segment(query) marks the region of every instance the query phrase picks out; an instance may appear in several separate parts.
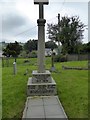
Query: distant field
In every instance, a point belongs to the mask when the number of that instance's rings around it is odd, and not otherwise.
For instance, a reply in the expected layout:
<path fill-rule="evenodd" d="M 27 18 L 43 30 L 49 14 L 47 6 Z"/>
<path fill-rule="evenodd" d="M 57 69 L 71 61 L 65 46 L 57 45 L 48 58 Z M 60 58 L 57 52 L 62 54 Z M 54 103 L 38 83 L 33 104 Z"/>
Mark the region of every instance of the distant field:
<path fill-rule="evenodd" d="M 87 118 L 88 116 L 88 71 L 86 70 L 63 70 L 61 65 L 68 66 L 87 67 L 88 63 L 87 61 L 74 61 L 72 62 L 67 62 L 59 63 L 55 63 L 56 72 L 52 72 L 52 75 L 55 80 L 57 84 L 57 87 L 58 95 L 63 106 L 68 117 L 71 118 Z M 3 118 L 21 118 L 24 107 L 24 106 L 26 99 L 26 89 L 28 77 L 31 76 L 32 70 L 38 69 L 37 68 L 37 61 L 35 58 L 32 58 L 28 59 L 17 59 L 17 75 L 13 75 L 13 64 L 14 60 L 12 59 L 9 60 L 9 67 L 7 67 L 7 62 L 8 61 L 4 60 L 4 66 L 2 69 L 2 84 L 3 92 L 2 90 L 3 100 L 2 102 L 3 106 Z M 51 65 L 50 63 L 51 59 L 50 58 L 46 58 L 46 69 L 50 69 Z M 29 70 L 28 75 L 25 76 L 24 74 L 27 69 Z M 27 60 L 28 60 L 28 62 L 24 62 Z"/>

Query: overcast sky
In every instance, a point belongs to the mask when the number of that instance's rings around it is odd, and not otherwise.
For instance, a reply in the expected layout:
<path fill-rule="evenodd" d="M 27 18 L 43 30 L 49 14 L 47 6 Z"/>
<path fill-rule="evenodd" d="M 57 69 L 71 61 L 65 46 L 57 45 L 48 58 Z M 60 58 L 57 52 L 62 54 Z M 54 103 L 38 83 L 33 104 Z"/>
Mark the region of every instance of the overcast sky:
<path fill-rule="evenodd" d="M 0 0 L 0 41 L 11 42 L 17 41 L 20 42 L 25 42 L 30 39 L 37 39 L 38 37 L 37 21 L 39 14 L 39 12 L 38 5 L 34 5 L 34 0 Z M 47 23 L 44 25 L 46 25 L 45 29 L 47 30 L 47 24 L 48 23 L 56 23 L 58 22 L 58 18 L 57 17 L 58 13 L 60 13 L 61 17 L 64 16 L 71 16 L 75 15 L 79 16 L 81 21 L 86 25 L 88 25 L 88 0 L 49 0 L 49 5 L 45 5 L 44 8 L 44 18 L 46 19 Z M 86 43 L 88 42 L 88 31 L 89 30 L 85 29 L 83 42 Z M 47 35 L 47 31 L 46 30 L 46 36 L 45 41 L 49 40 L 48 39 Z M 72 1 L 74 2 L 71 2 Z"/>

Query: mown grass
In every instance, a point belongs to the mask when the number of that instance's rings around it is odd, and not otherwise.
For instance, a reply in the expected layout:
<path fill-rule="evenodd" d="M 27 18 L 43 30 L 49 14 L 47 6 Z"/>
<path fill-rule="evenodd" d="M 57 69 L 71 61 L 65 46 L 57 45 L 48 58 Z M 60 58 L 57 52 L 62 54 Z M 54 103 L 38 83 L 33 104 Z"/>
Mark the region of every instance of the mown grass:
<path fill-rule="evenodd" d="M 0 120 L 2 117 L 2 62 L 0 58 Z"/>
<path fill-rule="evenodd" d="M 87 118 L 88 112 L 88 89 L 87 85 L 88 87 L 87 76 L 87 71 L 74 71 L 76 70 L 72 71 L 71 70 L 69 71 L 60 71 L 62 72 L 58 74 L 57 72 L 57 75 L 53 73 L 53 76 L 56 81 L 57 85 L 58 94 L 61 101 L 63 105 L 68 116 L 68 117 L 73 118 Z"/>
<path fill-rule="evenodd" d="M 58 95 L 63 106 L 68 117 L 71 118 L 87 118 L 88 116 L 88 71 L 86 70 L 64 70 L 62 69 L 62 65 L 68 66 L 87 67 L 88 63 L 87 61 L 74 61 L 72 62 L 67 62 L 59 63 L 55 63 L 56 72 L 52 72 L 52 75 L 56 82 L 57 83 L 57 87 Z M 3 92 L 2 90 L 3 100 L 2 102 L 3 106 L 3 110 L 2 108 L 3 114 L 3 118 L 21 118 L 24 107 L 24 106 L 26 99 L 26 90 L 28 77 L 31 76 L 32 70 L 38 69 L 37 68 L 37 61 L 36 59 L 32 59 L 30 58 L 28 63 L 24 63 L 24 61 L 27 59 L 17 59 L 17 75 L 13 75 L 13 64 L 12 64 L 14 60 L 12 58 L 9 62 L 9 67 L 5 67 L 8 65 L 3 65 L 6 66 L 2 68 L 2 84 Z M 51 65 L 50 63 L 51 59 L 50 58 L 46 58 L 46 69 L 50 69 Z M 28 75 L 23 75 L 28 68 Z"/>

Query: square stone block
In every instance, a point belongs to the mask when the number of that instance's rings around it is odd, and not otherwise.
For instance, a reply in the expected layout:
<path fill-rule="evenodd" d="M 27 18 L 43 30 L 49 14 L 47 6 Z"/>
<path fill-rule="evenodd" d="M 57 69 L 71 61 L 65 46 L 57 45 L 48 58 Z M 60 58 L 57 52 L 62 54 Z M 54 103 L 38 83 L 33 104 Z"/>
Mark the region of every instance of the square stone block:
<path fill-rule="evenodd" d="M 53 77 L 51 83 L 33 83 L 32 80 L 34 79 L 30 78 L 29 79 L 27 85 L 27 96 L 35 96 L 40 95 L 38 96 L 45 95 L 43 96 L 48 95 L 56 95 L 57 93 L 56 88 L 56 84 L 54 80 L 53 81 Z"/>
<path fill-rule="evenodd" d="M 46 70 L 45 73 L 38 73 L 35 69 L 32 73 L 32 83 L 48 83 L 49 82 L 50 83 L 52 81 L 51 74 L 50 72 Z"/>

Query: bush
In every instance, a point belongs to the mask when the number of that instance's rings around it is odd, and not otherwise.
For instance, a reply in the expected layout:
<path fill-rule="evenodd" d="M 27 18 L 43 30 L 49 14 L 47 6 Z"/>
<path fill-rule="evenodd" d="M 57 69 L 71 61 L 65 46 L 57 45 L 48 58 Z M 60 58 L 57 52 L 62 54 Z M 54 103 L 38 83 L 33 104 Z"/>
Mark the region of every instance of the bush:
<path fill-rule="evenodd" d="M 67 59 L 66 55 L 56 55 L 54 58 L 54 62 L 66 62 L 67 60 Z"/>
<path fill-rule="evenodd" d="M 24 60 L 24 63 L 29 63 L 31 61 L 27 60 Z"/>
<path fill-rule="evenodd" d="M 30 54 L 31 59 L 32 58 L 36 58 L 37 56 L 37 51 L 32 51 Z"/>

